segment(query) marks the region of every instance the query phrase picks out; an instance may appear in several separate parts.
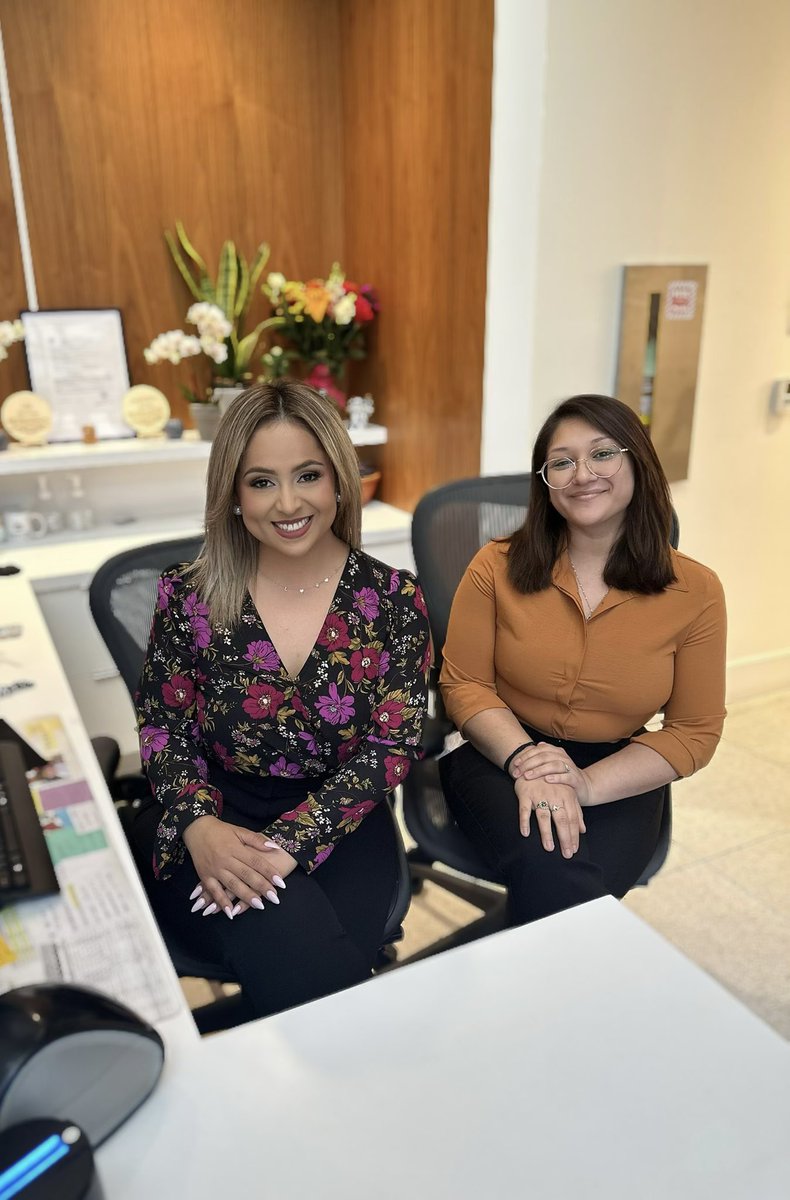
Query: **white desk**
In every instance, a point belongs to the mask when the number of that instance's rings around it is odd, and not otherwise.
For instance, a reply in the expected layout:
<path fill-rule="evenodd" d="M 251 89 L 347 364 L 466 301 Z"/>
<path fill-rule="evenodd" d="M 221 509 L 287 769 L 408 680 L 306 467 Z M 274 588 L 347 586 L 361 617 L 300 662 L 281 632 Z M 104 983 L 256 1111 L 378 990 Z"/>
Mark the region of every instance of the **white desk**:
<path fill-rule="evenodd" d="M 790 1046 L 622 906 L 606 898 L 526 928 L 506 932 L 391 973 L 347 992 L 204 1041 L 98 1156 L 102 1180 L 112 1200 L 133 1200 L 150 1195 L 175 1195 L 200 1200 L 222 1196 L 356 1200 L 363 1197 L 492 1200 L 534 1196 L 544 1200 L 703 1200 L 786 1200 L 790 1193 Z"/>
<path fill-rule="evenodd" d="M 107 840 L 120 866 L 124 897 L 134 916 L 133 936 L 143 944 L 145 954 L 153 956 L 152 978 L 159 980 L 173 1015 L 156 1023 L 171 1054 L 176 1055 L 200 1040 L 147 902 L 113 806 L 31 584 L 21 575 L 0 578 L 0 624 L 22 624 L 22 636 L 0 640 L 0 713 L 23 737 L 25 722 L 54 714 L 59 718 L 88 786 Z M 42 913 L 63 902 L 58 898 L 28 901 L 17 907 L 23 919 L 28 906 Z M 9 969 L 0 965 L 0 991 L 9 986 Z M 106 954 L 109 948 L 104 943 L 101 954 Z M 80 955 L 88 952 L 81 944 Z"/>
<path fill-rule="evenodd" d="M 359 1200 L 364 1197 L 495 1200 L 534 1195 L 542 1200 L 786 1200 L 790 1193 L 790 1046 L 616 901 L 604 899 L 523 929 L 507 932 L 383 976 L 352 990 L 201 1042 L 184 1007 L 160 1027 L 169 1049 L 165 1072 L 153 1096 L 97 1154 L 107 1197 L 129 1200 L 168 1195 L 198 1200 L 227 1196 Z M 26 677 L 36 685 L 0 699 L 0 710 L 12 724 L 45 711 L 59 712 L 107 820 L 107 829 L 151 935 L 151 952 L 166 959 L 88 742 L 31 587 L 23 577 L 0 578 L 1 620 L 23 620 L 24 637 L 0 642 L 0 686 Z"/>

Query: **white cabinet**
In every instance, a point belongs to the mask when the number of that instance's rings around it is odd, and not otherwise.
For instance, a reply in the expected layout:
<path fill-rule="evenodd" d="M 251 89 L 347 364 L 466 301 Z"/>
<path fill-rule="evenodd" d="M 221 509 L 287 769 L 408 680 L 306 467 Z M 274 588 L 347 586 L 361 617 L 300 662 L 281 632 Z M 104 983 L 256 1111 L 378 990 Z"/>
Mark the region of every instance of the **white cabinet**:
<path fill-rule="evenodd" d="M 54 496 L 73 490 L 67 477 L 78 473 L 85 504 L 94 515 L 91 528 L 65 529 L 39 539 L 0 543 L 0 562 L 18 565 L 31 579 L 89 735 L 113 735 L 121 746 L 124 769 L 132 769 L 138 757 L 133 712 L 128 693 L 93 622 L 88 605 L 88 588 L 95 571 L 109 558 L 126 549 L 149 542 L 200 534 L 209 443 L 187 439 L 176 441 L 132 439 L 89 446 L 65 445 L 32 449 L 17 447 L 0 454 L 0 512 L 36 510 L 41 489 L 37 477 L 46 476 L 48 491 Z M 413 569 L 410 539 L 411 514 L 374 500 L 363 509 L 362 547 L 374 556 L 395 567 Z M 352 435 L 357 444 L 386 441 L 386 429 L 371 425 L 369 435 Z"/>

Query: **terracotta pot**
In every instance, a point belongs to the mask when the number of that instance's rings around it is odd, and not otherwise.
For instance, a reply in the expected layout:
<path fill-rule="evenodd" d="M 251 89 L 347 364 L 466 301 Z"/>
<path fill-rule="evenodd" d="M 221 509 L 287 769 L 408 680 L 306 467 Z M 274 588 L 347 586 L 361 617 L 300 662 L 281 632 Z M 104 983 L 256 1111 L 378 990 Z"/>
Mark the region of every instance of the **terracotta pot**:
<path fill-rule="evenodd" d="M 360 476 L 360 480 L 362 503 L 363 506 L 373 499 L 381 479 L 381 471 L 373 471 L 375 472 Z"/>

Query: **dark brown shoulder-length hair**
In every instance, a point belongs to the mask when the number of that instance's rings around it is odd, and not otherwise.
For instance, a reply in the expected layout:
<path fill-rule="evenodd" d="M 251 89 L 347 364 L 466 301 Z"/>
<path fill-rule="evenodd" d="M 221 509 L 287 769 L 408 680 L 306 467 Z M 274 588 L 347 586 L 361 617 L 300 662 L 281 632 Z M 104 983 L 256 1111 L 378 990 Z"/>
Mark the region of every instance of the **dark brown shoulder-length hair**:
<path fill-rule="evenodd" d="M 550 585 L 554 566 L 566 543 L 566 523 L 550 501 L 548 488 L 538 473 L 546 460 L 547 451 L 557 428 L 563 420 L 575 418 L 583 420 L 628 450 L 634 475 L 634 493 L 626 512 L 621 533 L 612 547 L 604 571 L 604 581 L 610 587 L 647 594 L 658 593 L 675 580 L 670 550 L 672 510 L 669 486 L 655 450 L 644 427 L 635 412 L 619 400 L 606 396 L 585 394 L 572 397 L 561 403 L 548 417 L 537 436 L 532 455 L 532 484 L 527 515 L 522 527 L 511 537 L 508 552 L 508 577 L 515 589 L 524 594 L 541 591 Z"/>

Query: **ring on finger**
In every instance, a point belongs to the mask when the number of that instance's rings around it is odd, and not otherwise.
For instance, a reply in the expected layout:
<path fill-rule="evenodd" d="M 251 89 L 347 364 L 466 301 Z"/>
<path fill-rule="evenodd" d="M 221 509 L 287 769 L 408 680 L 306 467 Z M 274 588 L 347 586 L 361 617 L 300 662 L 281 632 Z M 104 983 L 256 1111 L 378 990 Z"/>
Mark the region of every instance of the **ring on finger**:
<path fill-rule="evenodd" d="M 563 806 L 556 804 L 550 805 L 551 809 L 551 813 L 555 813 L 561 810 Z"/>
<path fill-rule="evenodd" d="M 565 763 L 564 766 L 564 773 L 569 773 L 569 767 L 567 763 Z"/>
<path fill-rule="evenodd" d="M 548 801 L 544 799 L 540 801 L 535 805 L 536 809 L 547 809 L 550 807 Z"/>

